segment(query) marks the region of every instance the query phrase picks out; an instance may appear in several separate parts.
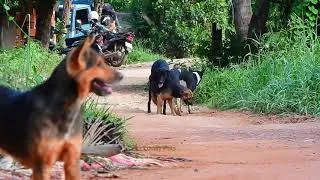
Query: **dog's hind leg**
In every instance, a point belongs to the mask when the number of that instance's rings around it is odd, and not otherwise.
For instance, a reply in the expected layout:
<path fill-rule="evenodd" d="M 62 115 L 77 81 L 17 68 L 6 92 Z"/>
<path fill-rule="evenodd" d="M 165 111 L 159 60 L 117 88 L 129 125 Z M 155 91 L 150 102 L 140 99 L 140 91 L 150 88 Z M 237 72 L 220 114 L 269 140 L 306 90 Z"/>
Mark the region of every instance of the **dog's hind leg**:
<path fill-rule="evenodd" d="M 148 106 L 148 113 L 151 113 L 151 83 L 149 80 L 149 93 Z"/>
<path fill-rule="evenodd" d="M 166 115 L 166 100 L 164 100 L 163 103 L 163 114 Z"/>

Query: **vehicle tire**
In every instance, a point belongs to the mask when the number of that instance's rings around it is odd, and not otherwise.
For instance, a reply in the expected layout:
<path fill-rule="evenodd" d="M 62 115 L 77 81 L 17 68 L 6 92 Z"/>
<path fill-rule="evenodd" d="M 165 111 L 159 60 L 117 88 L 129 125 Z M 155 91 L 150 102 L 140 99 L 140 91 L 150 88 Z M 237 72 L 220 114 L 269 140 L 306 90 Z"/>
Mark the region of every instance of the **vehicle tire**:
<path fill-rule="evenodd" d="M 124 46 L 117 46 L 119 47 L 114 49 L 116 49 L 121 53 L 121 57 L 117 58 L 119 57 L 115 57 L 109 58 L 107 60 L 110 65 L 114 67 L 119 67 L 125 63 L 127 59 L 127 54 L 125 49 Z"/>

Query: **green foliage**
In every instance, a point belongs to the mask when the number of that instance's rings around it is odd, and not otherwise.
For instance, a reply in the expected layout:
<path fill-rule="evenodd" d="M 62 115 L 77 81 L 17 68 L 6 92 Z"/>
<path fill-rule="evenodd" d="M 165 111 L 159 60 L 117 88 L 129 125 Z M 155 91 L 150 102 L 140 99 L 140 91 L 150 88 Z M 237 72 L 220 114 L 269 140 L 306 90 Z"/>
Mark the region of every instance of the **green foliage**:
<path fill-rule="evenodd" d="M 262 39 L 258 44 L 260 51 L 256 54 L 251 54 L 247 56 L 248 63 L 231 67 L 233 68 L 216 70 L 206 73 L 202 82 L 196 93 L 196 98 L 199 102 L 208 104 L 212 107 L 224 109 L 229 109 L 234 108 L 250 110 L 257 112 L 270 113 L 288 113 L 311 114 L 320 114 L 320 96 L 318 92 L 320 91 L 320 62 L 319 58 L 320 52 L 320 43 L 316 35 L 307 26 L 291 26 L 290 30 L 267 34 Z M 301 20 L 292 24 L 303 24 Z"/>
<path fill-rule="evenodd" d="M 99 105 L 95 100 L 90 100 L 83 106 L 84 114 L 84 143 L 91 142 L 87 145 L 102 144 L 120 144 L 126 147 L 130 147 L 132 142 L 129 137 L 127 133 L 126 127 L 126 123 L 128 119 L 121 118 L 113 114 L 106 105 Z M 92 126 L 97 126 L 93 129 Z"/>
<path fill-rule="evenodd" d="M 145 15 L 150 18 L 153 22 L 151 26 L 146 24 L 145 20 L 141 18 L 134 21 L 136 31 L 138 35 L 145 38 L 149 38 L 148 47 L 150 47 L 158 52 L 165 53 L 170 56 L 175 57 L 184 57 L 192 55 L 203 56 L 207 57 L 210 53 L 209 49 L 211 44 L 211 26 L 213 22 L 217 22 L 224 30 L 231 29 L 228 23 L 228 13 L 229 7 L 226 1 L 218 0 L 195 1 L 187 0 L 170 1 L 168 0 L 155 0 L 151 1 L 143 0 L 139 0 L 132 2 L 132 11 L 137 14 L 136 17 L 140 17 L 140 15 Z"/>
<path fill-rule="evenodd" d="M 293 8 L 293 13 L 297 14 L 300 18 L 303 18 L 310 27 L 316 27 L 318 23 L 317 23 L 319 15 L 320 15 L 320 1 L 316 0 L 295 0 L 293 4 L 294 10 Z"/>
<path fill-rule="evenodd" d="M 39 44 L 34 42 L 30 42 L 30 50 L 26 47 L 22 47 L 14 49 L 4 49 L 0 50 L 0 57 L 1 55 L 0 64 L 0 84 L 19 89 L 25 89 L 33 86 L 40 83 L 47 77 L 50 75 L 54 68 L 60 61 L 60 57 L 56 54 L 47 50 L 44 50 Z"/>
<path fill-rule="evenodd" d="M 149 49 L 148 48 L 144 48 L 141 43 L 138 42 L 140 41 L 135 41 L 134 46 L 133 44 L 134 48 L 133 50 L 128 56 L 128 63 L 131 64 L 143 62 L 153 61 L 160 58 L 164 58 L 161 55 L 154 53 Z"/>
<path fill-rule="evenodd" d="M 133 0 L 108 0 L 106 1 L 105 2 L 105 3 L 109 3 L 112 4 L 112 5 L 116 11 L 129 11 L 130 9 L 131 4 Z"/>
<path fill-rule="evenodd" d="M 7 12 L 9 12 L 11 10 L 15 10 L 19 8 L 20 8 L 20 1 L 18 0 L 0 0 L 0 6 L 1 6 L 0 10 L 0 14 L 7 14 Z"/>

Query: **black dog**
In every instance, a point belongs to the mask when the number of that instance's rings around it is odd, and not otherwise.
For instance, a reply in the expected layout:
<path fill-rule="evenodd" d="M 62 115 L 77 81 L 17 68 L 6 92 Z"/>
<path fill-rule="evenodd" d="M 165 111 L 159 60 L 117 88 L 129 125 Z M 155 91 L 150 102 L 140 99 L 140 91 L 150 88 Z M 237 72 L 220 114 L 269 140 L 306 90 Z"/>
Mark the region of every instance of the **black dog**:
<path fill-rule="evenodd" d="M 197 86 L 198 86 L 202 79 L 204 72 L 204 70 L 200 71 L 196 71 L 189 68 L 189 70 L 181 68 L 174 68 L 169 71 L 171 72 L 177 77 L 179 77 L 179 80 L 185 81 L 186 85 L 187 88 L 194 92 Z M 189 114 L 191 114 L 191 110 L 190 106 L 193 104 L 191 100 L 190 99 L 186 100 L 188 101 L 184 100 L 184 103 L 188 105 L 188 110 Z M 181 110 L 181 103 L 180 105 L 180 112 Z M 165 107 L 165 104 L 164 105 Z"/>
<path fill-rule="evenodd" d="M 148 113 L 151 113 L 151 99 L 152 93 L 154 93 L 159 94 L 168 76 L 169 72 L 169 66 L 167 62 L 165 60 L 159 59 L 154 62 L 151 68 L 151 74 L 149 77 L 149 94 L 148 109 Z"/>
<path fill-rule="evenodd" d="M 168 101 L 168 103 L 171 109 L 171 113 L 174 115 L 175 114 L 181 115 L 181 113 L 176 110 L 173 105 L 172 100 L 175 98 L 180 98 L 185 100 L 187 99 L 191 99 L 192 97 L 192 91 L 181 85 L 180 86 L 179 77 L 174 74 L 170 71 L 169 70 L 169 66 L 167 62 L 161 59 L 156 61 L 155 61 L 151 69 L 151 74 L 149 77 L 149 94 L 148 109 L 148 113 L 152 112 L 151 111 L 151 99 L 157 106 L 157 113 L 160 114 L 163 103 L 164 102 Z M 166 111 L 166 107 L 164 106 L 163 110 L 163 114 L 166 114 L 165 109 Z"/>

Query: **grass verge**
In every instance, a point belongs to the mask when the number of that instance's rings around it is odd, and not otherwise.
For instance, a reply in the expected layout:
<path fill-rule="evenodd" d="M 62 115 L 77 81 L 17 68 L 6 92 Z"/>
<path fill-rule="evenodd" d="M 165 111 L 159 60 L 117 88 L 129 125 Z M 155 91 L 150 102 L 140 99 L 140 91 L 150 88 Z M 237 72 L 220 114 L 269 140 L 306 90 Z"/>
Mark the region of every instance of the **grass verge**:
<path fill-rule="evenodd" d="M 162 58 L 164 57 L 160 55 L 152 52 L 150 49 L 144 47 L 138 42 L 136 42 L 134 46 L 134 48 L 132 52 L 128 54 L 128 64 L 134 64 L 138 63 L 147 62 L 153 61 L 160 58 Z"/>
<path fill-rule="evenodd" d="M 320 45 L 318 37 L 312 32 L 315 32 L 302 26 L 298 26 L 285 31 L 265 35 L 259 43 L 258 43 L 260 50 L 257 54 L 249 54 L 247 57 L 247 63 L 235 66 L 225 69 L 220 69 L 212 70 L 206 73 L 200 87 L 197 89 L 196 98 L 198 102 L 207 104 L 211 107 L 221 109 L 240 109 L 249 110 L 260 113 L 276 114 L 287 113 L 295 113 L 305 115 L 311 114 L 314 115 L 320 114 L 320 108 L 319 104 L 320 100 L 320 59 L 318 58 L 320 54 Z"/>

